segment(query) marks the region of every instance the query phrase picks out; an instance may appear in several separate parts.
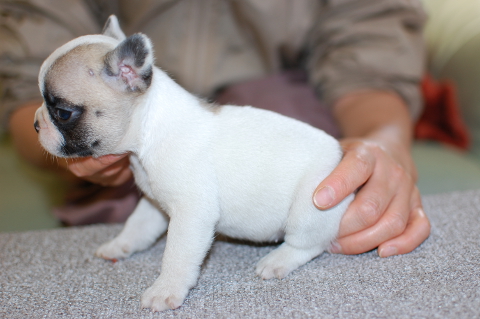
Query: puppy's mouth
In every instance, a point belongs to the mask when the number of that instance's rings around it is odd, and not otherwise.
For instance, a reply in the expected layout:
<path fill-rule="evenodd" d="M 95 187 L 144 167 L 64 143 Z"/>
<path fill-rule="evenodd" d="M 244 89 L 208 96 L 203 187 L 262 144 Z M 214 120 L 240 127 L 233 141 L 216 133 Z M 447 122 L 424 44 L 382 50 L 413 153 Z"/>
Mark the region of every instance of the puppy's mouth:
<path fill-rule="evenodd" d="M 84 157 L 93 156 L 94 154 L 93 150 L 91 148 L 82 146 L 83 145 L 75 145 L 65 144 L 61 146 L 61 151 L 65 158 L 66 157 Z"/>
<path fill-rule="evenodd" d="M 77 134 L 69 134 L 67 135 L 61 132 L 64 141 L 60 146 L 60 150 L 61 154 L 65 157 L 81 157 L 96 156 L 95 148 L 96 150 L 101 144 L 99 140 L 95 140 L 92 142 L 90 138 L 82 131 Z"/>
<path fill-rule="evenodd" d="M 91 139 L 86 136 L 83 138 L 79 137 L 78 139 L 72 139 L 63 134 L 64 142 L 59 149 L 64 157 L 78 157 L 99 156 L 97 151 L 101 145 L 101 141 L 98 139 L 91 141 Z"/>
<path fill-rule="evenodd" d="M 61 146 L 61 151 L 64 157 L 83 157 L 94 156 L 96 155 L 92 147 L 88 146 L 83 143 L 66 143 Z"/>

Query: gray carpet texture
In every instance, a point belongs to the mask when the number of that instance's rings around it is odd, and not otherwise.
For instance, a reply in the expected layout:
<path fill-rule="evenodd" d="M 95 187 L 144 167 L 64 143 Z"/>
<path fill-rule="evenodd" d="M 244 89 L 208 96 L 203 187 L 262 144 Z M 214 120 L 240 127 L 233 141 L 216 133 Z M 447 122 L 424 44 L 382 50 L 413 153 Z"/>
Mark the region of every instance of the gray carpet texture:
<path fill-rule="evenodd" d="M 283 280 L 262 280 L 254 275 L 255 263 L 275 246 L 254 246 L 217 240 L 204 263 L 197 286 L 191 290 L 183 306 L 176 310 L 158 313 L 140 309 L 140 298 L 144 290 L 150 286 L 158 275 L 166 238 L 161 238 L 152 248 L 115 263 L 94 257 L 94 252 L 98 246 L 118 233 L 122 225 L 100 225 L 44 231 L 0 234 L 0 318 L 480 318 L 480 190 L 424 196 L 424 205 L 432 223 L 432 235 L 418 248 L 410 254 L 381 259 L 375 251 L 353 256 L 324 254 L 295 271 Z"/>

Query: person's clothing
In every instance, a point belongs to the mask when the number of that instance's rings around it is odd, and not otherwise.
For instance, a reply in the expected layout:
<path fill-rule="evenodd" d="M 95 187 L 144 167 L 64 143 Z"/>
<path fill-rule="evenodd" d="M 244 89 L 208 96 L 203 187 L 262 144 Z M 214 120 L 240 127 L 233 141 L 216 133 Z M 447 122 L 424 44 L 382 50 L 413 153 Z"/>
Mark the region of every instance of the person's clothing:
<path fill-rule="evenodd" d="M 293 69 L 276 74 L 231 85 L 222 90 L 215 98 L 215 102 L 219 104 L 248 105 L 273 111 L 300 120 L 323 130 L 327 133 L 337 138 L 341 136 L 338 126 L 330 111 L 323 101 L 318 99 L 313 88 L 309 85 L 306 72 L 298 69 Z"/>
<path fill-rule="evenodd" d="M 63 205 L 54 208 L 53 213 L 64 225 L 68 226 L 85 225 L 99 223 L 115 223 L 124 222 L 131 214 L 137 205 L 141 197 L 141 193 L 137 188 L 132 178 L 130 181 L 122 185 L 115 187 L 105 187 L 87 182 L 72 186 L 68 191 Z"/>
<path fill-rule="evenodd" d="M 403 97 L 409 106 L 413 117 L 417 118 L 422 107 L 418 84 L 423 73 L 424 48 L 421 31 L 426 16 L 417 0 L 167 0 L 0 0 L 0 118 L 4 131 L 8 112 L 28 102 L 41 100 L 37 82 L 38 71 L 43 60 L 56 48 L 74 38 L 85 34 L 100 33 L 107 17 L 113 13 L 117 15 L 126 34 L 142 32 L 149 36 L 154 44 L 157 65 L 164 69 L 178 82 L 192 93 L 210 98 L 217 90 L 232 84 L 277 73 L 286 67 L 303 66 L 308 72 L 310 81 L 323 101 L 330 105 L 334 100 L 351 91 L 362 89 L 379 89 L 395 91 Z"/>
<path fill-rule="evenodd" d="M 41 100 L 37 79 L 40 66 L 44 59 L 59 46 L 76 37 L 87 34 L 100 33 L 109 14 L 116 14 L 126 35 L 141 31 L 151 37 L 155 50 L 156 64 L 192 93 L 207 98 L 216 98 L 218 103 L 228 103 L 261 107 L 303 120 L 338 137 L 339 133 L 327 107 L 340 97 L 355 90 L 376 89 L 397 92 L 408 104 L 413 118 L 417 118 L 421 110 L 421 97 L 418 85 L 424 72 L 424 48 L 421 31 L 425 20 L 425 15 L 417 0 L 134 0 L 0 0 L 0 132 L 5 131 L 9 113 L 27 103 Z M 122 222 L 129 216 L 140 196 L 132 183 L 114 189 L 85 184 L 70 192 L 65 205 L 53 211 L 66 224 L 75 225 L 99 222 Z"/>

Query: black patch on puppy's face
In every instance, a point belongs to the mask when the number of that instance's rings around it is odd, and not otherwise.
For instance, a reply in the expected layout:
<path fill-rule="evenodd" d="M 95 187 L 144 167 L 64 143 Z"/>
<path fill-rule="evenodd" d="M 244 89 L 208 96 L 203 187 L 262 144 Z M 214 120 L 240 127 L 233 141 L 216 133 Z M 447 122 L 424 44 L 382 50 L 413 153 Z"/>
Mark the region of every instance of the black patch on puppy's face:
<path fill-rule="evenodd" d="M 53 124 L 55 125 L 60 133 L 64 138 L 64 144 L 60 146 L 60 152 L 66 156 L 78 156 L 83 157 L 93 155 L 93 148 L 100 143 L 89 143 L 89 127 L 83 122 L 86 114 L 86 109 L 84 106 L 74 104 L 56 94 L 48 83 L 46 83 L 43 95 L 46 106 Z"/>

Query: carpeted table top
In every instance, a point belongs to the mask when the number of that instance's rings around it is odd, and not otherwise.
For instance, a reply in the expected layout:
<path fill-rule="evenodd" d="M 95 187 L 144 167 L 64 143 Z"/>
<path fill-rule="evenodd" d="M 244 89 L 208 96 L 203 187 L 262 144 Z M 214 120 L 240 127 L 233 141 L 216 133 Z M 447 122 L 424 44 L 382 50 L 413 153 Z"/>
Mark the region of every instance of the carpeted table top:
<path fill-rule="evenodd" d="M 378 257 L 376 251 L 354 256 L 324 254 L 295 271 L 285 279 L 263 281 L 254 275 L 255 263 L 275 246 L 253 246 L 217 240 L 203 266 L 198 284 L 190 293 L 184 305 L 177 310 L 158 313 L 140 309 L 140 298 L 144 290 L 150 286 L 158 275 L 165 238 L 160 239 L 151 249 L 114 263 L 94 257 L 94 252 L 99 245 L 116 235 L 121 229 L 121 225 L 100 225 L 44 231 L 0 234 L 0 318 L 480 318 L 480 190 L 425 196 L 424 205 L 432 223 L 432 235 L 418 248 L 410 254 L 382 259 Z"/>

